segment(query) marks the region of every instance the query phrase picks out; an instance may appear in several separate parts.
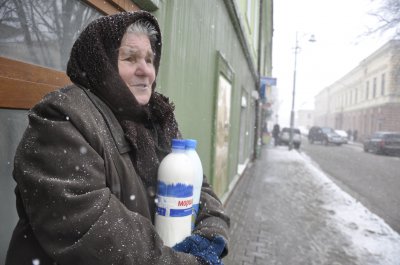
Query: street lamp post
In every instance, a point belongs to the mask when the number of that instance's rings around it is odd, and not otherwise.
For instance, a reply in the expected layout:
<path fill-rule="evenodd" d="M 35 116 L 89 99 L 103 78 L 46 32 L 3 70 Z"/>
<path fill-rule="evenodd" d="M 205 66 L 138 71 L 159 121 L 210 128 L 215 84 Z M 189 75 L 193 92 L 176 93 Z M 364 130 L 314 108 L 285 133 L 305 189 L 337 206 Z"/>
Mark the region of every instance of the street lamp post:
<path fill-rule="evenodd" d="M 296 82 L 296 74 L 297 62 L 297 58 L 298 50 L 300 49 L 298 41 L 298 32 L 296 32 L 296 36 L 294 58 L 294 62 L 293 81 L 292 100 L 291 110 L 290 119 L 290 131 L 289 146 L 289 150 L 292 150 L 293 148 L 293 140 L 294 120 L 294 110 L 295 102 Z M 309 41 L 311 42 L 315 42 L 315 38 L 314 35 L 311 35 Z"/>

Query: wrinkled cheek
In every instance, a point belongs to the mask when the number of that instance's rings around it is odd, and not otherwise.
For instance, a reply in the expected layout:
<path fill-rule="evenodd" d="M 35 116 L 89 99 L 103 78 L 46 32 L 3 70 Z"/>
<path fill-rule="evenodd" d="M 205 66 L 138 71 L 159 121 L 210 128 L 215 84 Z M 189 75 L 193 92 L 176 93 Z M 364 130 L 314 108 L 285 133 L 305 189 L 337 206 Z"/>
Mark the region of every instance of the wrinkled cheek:
<path fill-rule="evenodd" d="M 127 73 L 123 73 L 119 75 L 121 76 L 121 77 L 125 83 L 129 86 L 130 83 L 132 83 L 133 75 Z"/>
<path fill-rule="evenodd" d="M 152 86 L 156 78 L 156 73 L 155 72 L 154 65 L 151 73 L 150 76 L 149 80 L 150 78 L 151 84 Z"/>
<path fill-rule="evenodd" d="M 118 66 L 118 71 L 120 76 L 126 84 L 128 84 L 130 83 L 130 79 L 132 79 L 134 75 L 134 70 L 128 67 L 122 63 L 119 63 Z"/>

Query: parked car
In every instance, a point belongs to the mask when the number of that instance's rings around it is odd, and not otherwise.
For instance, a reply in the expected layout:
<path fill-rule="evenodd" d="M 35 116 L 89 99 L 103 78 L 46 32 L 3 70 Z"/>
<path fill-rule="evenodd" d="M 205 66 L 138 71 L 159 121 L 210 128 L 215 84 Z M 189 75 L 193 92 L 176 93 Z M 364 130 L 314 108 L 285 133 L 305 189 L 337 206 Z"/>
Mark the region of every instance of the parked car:
<path fill-rule="evenodd" d="M 290 139 L 290 133 L 291 129 L 290 128 L 284 127 L 281 131 L 279 137 L 279 143 L 283 145 L 289 145 Z M 301 145 L 301 133 L 299 129 L 295 128 L 293 128 L 293 145 L 295 149 L 299 149 Z"/>
<path fill-rule="evenodd" d="M 346 131 L 342 130 L 335 130 L 335 134 L 336 133 L 342 138 L 342 142 L 343 144 L 347 144 L 349 139 L 348 133 Z"/>
<path fill-rule="evenodd" d="M 375 132 L 371 137 L 366 139 L 363 143 L 363 147 L 365 152 L 373 152 L 379 154 L 395 154 L 400 155 L 400 132 Z"/>
<path fill-rule="evenodd" d="M 312 144 L 316 142 L 319 142 L 325 145 L 332 144 L 334 144 L 339 146 L 341 145 L 343 140 L 342 140 L 341 136 L 336 133 L 335 133 L 334 129 L 333 129 L 329 127 L 325 127 L 314 126 L 309 129 L 308 139 L 311 144 Z"/>

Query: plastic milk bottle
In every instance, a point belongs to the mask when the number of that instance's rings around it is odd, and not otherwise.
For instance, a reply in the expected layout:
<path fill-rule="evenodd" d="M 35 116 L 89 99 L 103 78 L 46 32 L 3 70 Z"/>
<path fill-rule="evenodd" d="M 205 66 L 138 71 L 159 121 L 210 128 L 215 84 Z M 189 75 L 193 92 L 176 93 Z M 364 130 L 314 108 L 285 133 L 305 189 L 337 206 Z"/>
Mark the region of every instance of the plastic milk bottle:
<path fill-rule="evenodd" d="M 186 153 L 190 160 L 191 160 L 194 170 L 193 193 L 193 203 L 192 226 L 192 230 L 193 230 L 198 213 L 201 190 L 203 179 L 203 171 L 202 164 L 197 152 L 196 151 L 197 141 L 192 139 L 187 139 L 186 142 Z"/>
<path fill-rule="evenodd" d="M 185 140 L 172 139 L 172 152 L 165 157 L 161 162 L 158 171 L 158 182 L 155 221 L 155 228 L 163 240 L 165 245 L 171 247 L 180 242 L 186 237 L 191 235 L 192 212 L 193 196 L 193 189 L 194 169 L 189 159 L 185 153 Z"/>

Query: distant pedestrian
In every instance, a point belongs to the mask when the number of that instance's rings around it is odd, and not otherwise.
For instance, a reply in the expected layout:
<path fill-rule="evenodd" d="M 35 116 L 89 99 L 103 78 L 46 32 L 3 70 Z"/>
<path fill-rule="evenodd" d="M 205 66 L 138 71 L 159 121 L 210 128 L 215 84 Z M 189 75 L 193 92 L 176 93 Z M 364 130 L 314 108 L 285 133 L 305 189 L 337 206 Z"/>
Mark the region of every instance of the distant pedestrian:
<path fill-rule="evenodd" d="M 357 130 L 354 130 L 353 135 L 353 139 L 354 143 L 356 140 L 357 142 L 358 132 Z"/>
<path fill-rule="evenodd" d="M 352 130 L 350 129 L 347 130 L 348 140 L 351 141 L 352 141 L 353 137 L 352 139 Z"/>
<path fill-rule="evenodd" d="M 274 144 L 276 147 L 279 143 L 279 138 L 280 128 L 279 124 L 275 124 L 273 128 L 272 134 L 274 139 Z"/>

